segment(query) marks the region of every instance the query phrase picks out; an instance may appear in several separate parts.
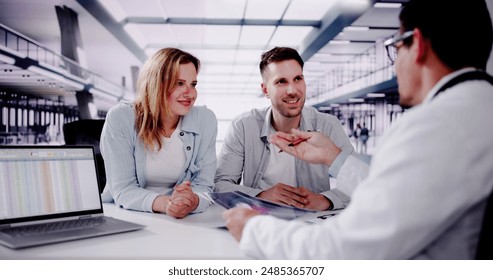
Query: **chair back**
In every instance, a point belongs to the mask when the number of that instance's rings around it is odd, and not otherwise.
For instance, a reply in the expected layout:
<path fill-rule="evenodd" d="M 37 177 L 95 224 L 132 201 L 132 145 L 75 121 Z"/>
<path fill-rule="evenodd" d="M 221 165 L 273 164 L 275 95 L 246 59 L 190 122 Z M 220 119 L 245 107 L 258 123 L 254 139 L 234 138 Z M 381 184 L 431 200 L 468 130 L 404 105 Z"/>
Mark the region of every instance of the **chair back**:
<path fill-rule="evenodd" d="M 100 192 L 101 194 L 106 184 L 106 174 L 104 166 L 104 161 L 99 148 L 101 134 L 105 120 L 103 119 L 85 119 L 67 123 L 63 125 L 63 129 L 65 144 L 70 145 L 94 145 L 96 157 L 98 174 L 100 185 Z"/>

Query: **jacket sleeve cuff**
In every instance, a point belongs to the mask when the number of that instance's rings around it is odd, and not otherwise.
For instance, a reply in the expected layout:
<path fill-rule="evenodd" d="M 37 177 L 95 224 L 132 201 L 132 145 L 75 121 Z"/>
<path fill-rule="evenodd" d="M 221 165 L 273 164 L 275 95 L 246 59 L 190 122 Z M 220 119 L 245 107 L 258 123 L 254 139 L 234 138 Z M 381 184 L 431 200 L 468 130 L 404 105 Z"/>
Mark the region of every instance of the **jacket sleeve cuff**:
<path fill-rule="evenodd" d="M 142 207 L 142 211 L 149 212 L 153 213 L 152 206 L 154 201 L 160 194 L 152 192 L 149 192 L 146 196 L 143 203 Z"/>
<path fill-rule="evenodd" d="M 199 203 L 195 210 L 194 210 L 190 213 L 200 213 L 206 210 L 212 203 L 211 199 L 209 197 L 207 193 L 207 195 L 203 193 L 196 193 L 199 198 Z"/>
<path fill-rule="evenodd" d="M 336 158 L 332 164 L 329 169 L 329 175 L 336 178 L 342 166 L 348 157 L 351 153 L 351 152 L 346 150 L 342 150 Z"/>
<path fill-rule="evenodd" d="M 323 195 L 330 200 L 332 204 L 332 208 L 327 210 L 333 210 L 342 209 L 346 208 L 350 201 L 350 197 L 348 196 L 342 192 L 336 189 L 332 189 L 332 190 L 321 193 Z"/>
<path fill-rule="evenodd" d="M 247 188 L 240 190 L 243 192 L 253 197 L 255 197 L 264 190 L 260 189 L 257 189 L 246 187 Z"/>

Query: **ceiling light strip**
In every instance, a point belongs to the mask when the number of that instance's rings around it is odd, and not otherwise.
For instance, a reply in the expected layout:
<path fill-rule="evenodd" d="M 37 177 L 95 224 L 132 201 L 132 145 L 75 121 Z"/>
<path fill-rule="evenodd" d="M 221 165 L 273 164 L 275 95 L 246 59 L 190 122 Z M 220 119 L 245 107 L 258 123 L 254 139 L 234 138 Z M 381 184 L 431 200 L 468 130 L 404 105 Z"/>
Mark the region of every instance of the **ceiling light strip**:
<path fill-rule="evenodd" d="M 352 103 L 364 102 L 365 100 L 362 98 L 349 98 L 348 101 Z"/>
<path fill-rule="evenodd" d="M 378 2 L 373 5 L 374 8 L 401 8 L 402 6 L 402 4 L 400 3 L 386 3 Z"/>
<path fill-rule="evenodd" d="M 14 58 L 0 54 L 0 61 L 4 62 L 8 64 L 14 65 L 16 61 Z"/>

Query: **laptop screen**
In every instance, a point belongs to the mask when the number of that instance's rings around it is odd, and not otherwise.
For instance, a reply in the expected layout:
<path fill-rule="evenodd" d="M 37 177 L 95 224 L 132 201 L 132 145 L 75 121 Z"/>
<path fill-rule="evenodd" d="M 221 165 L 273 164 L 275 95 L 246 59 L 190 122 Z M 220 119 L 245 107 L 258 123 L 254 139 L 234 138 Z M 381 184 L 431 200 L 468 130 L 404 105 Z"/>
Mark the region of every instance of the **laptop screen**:
<path fill-rule="evenodd" d="M 0 223 L 15 220 L 24 221 L 40 219 L 50 217 L 60 217 L 71 216 L 77 212 L 102 213 L 101 199 L 99 193 L 96 165 L 92 146 L 0 146 Z"/>

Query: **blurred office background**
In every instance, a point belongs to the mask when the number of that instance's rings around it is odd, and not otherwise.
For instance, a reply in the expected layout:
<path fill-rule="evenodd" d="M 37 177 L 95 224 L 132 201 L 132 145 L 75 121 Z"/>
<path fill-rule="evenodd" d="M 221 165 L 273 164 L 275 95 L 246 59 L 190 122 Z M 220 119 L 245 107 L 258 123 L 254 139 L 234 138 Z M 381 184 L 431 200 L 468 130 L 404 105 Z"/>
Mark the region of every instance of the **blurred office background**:
<path fill-rule="evenodd" d="M 252 108 L 268 106 L 270 102 L 261 93 L 258 65 L 261 53 L 275 46 L 289 46 L 297 49 L 305 61 L 304 73 L 307 84 L 307 106 L 314 106 L 320 111 L 337 116 L 358 150 L 371 155 L 385 129 L 405 112 L 398 104 L 397 84 L 392 66 L 387 57 L 383 42 L 398 32 L 398 15 L 404 0 L 123 0 L 0 0 L 0 144 L 64 144 L 63 125 L 79 120 L 94 119 L 103 120 L 108 109 L 121 100 L 132 101 L 135 97 L 135 83 L 138 72 L 144 61 L 157 50 L 164 47 L 176 47 L 195 54 L 203 62 L 199 77 L 197 105 L 206 105 L 215 112 L 219 122 L 217 148 L 219 153 L 229 122 L 237 115 Z M 371 132 L 366 152 L 352 135 L 358 123 L 367 127 Z M 490 58 L 487 71 L 493 74 L 493 62 Z M 493 0 L 486 0 L 491 12 L 493 8 Z"/>

